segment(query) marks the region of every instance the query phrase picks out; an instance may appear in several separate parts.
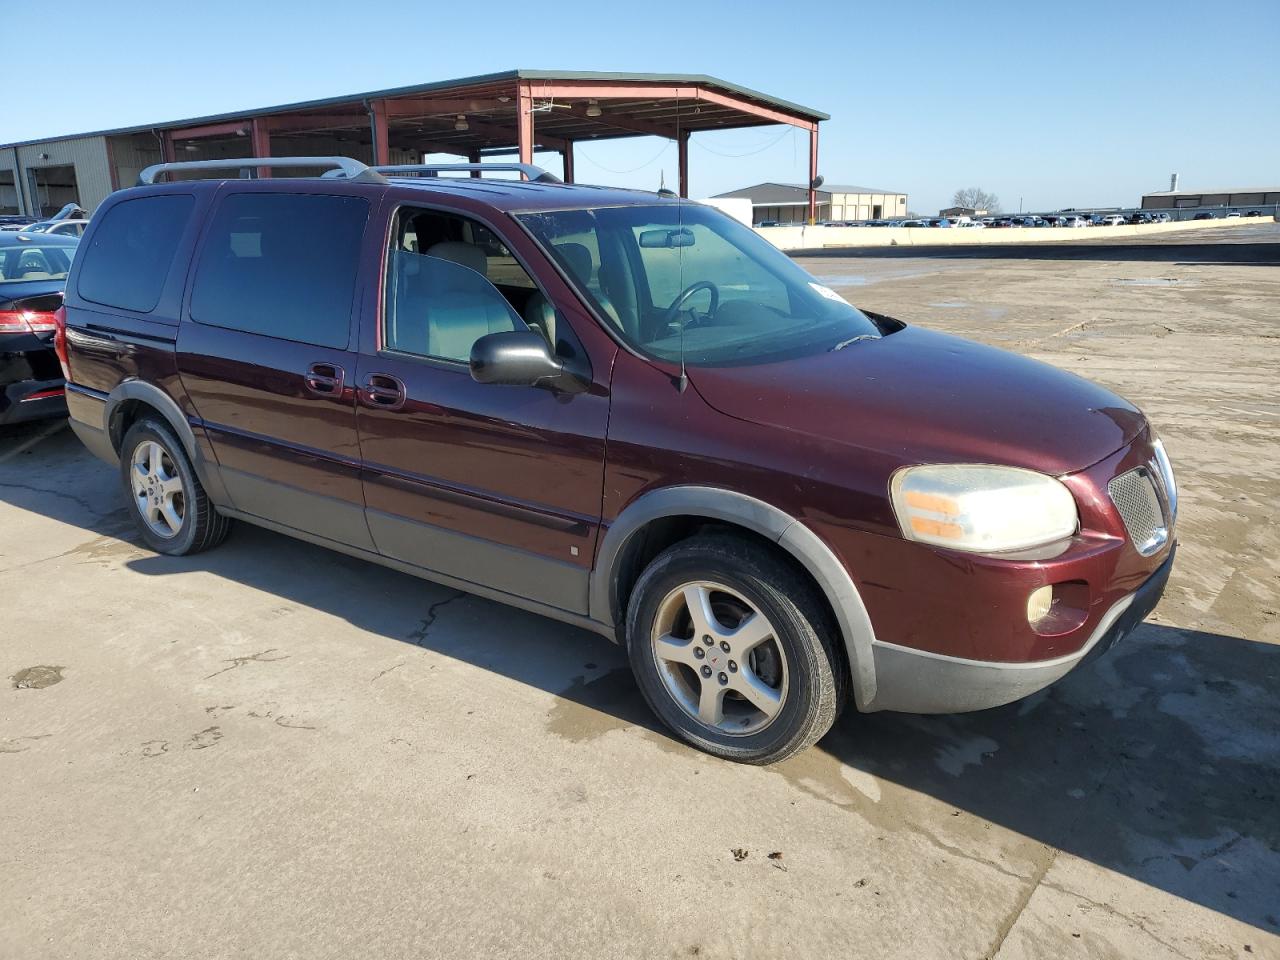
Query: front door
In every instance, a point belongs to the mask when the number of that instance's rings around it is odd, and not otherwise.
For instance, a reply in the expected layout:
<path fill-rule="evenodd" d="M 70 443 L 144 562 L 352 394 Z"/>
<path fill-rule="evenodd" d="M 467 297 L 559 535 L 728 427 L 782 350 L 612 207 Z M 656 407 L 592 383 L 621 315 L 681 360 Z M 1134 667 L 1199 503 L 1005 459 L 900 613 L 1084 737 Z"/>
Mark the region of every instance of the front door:
<path fill-rule="evenodd" d="M 300 183 L 296 193 L 267 192 L 242 186 L 220 196 L 199 255 L 176 348 L 182 382 L 209 435 L 227 491 L 236 510 L 339 543 L 374 549 L 364 518 L 355 417 L 353 326 L 362 243 L 374 200 L 370 196 L 327 196 L 315 185 Z"/>
<path fill-rule="evenodd" d="M 368 525 L 379 551 L 395 559 L 519 597 L 581 614 L 587 611 L 587 585 L 600 517 L 608 395 L 602 385 L 574 396 L 534 387 L 479 384 L 471 378 L 467 363 L 474 340 L 489 333 L 532 327 L 565 352 L 583 348 L 497 232 L 477 221 L 450 213 L 407 206 L 395 216 L 387 258 L 382 310 L 366 318 L 365 345 L 357 370 L 357 419 L 363 456 Z"/>

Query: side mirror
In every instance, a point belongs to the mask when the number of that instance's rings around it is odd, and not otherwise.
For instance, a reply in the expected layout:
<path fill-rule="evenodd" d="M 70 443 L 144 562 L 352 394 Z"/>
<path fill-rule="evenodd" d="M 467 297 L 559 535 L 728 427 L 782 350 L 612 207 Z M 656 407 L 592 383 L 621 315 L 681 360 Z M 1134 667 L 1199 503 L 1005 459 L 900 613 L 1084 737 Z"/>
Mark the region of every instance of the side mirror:
<path fill-rule="evenodd" d="M 473 379 L 479 383 L 533 386 L 556 389 L 569 393 L 578 393 L 586 389 L 587 383 L 580 375 L 567 369 L 563 361 L 553 355 L 545 339 L 539 333 L 528 330 L 517 330 L 489 334 L 481 337 L 473 344 L 470 357 L 470 371 Z"/>

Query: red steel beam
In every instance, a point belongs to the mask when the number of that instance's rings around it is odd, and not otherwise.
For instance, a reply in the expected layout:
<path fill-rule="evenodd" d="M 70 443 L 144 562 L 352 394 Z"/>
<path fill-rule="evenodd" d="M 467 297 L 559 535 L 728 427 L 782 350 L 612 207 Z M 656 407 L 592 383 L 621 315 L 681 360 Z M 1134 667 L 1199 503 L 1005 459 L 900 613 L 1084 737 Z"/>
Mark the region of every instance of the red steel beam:
<path fill-rule="evenodd" d="M 699 100 L 725 107 L 772 122 L 791 125 L 810 130 L 816 129 L 817 122 L 774 108 L 698 86 L 688 85 L 663 86 L 631 83 L 624 81 L 598 81 L 558 81 L 530 85 L 531 95 L 539 98 L 564 97 L 612 99 Z"/>
<path fill-rule="evenodd" d="M 733 97 L 703 88 L 698 88 L 697 99 L 732 109 L 768 120 L 775 123 L 792 125 L 815 132 L 818 126 L 817 122 L 799 117 L 780 110 Z"/>
<path fill-rule="evenodd" d="M 575 182 L 574 165 L 574 141 L 566 140 L 561 151 L 563 164 L 564 182 L 571 184 Z"/>
<path fill-rule="evenodd" d="M 816 223 L 817 193 L 815 182 L 818 175 L 818 132 L 816 124 L 810 132 L 808 202 L 808 222 L 811 226 Z"/>
<path fill-rule="evenodd" d="M 385 100 L 374 100 L 369 102 L 373 141 L 374 165 L 389 165 L 389 150 L 388 127 Z"/>
<path fill-rule="evenodd" d="M 304 115 L 269 117 L 262 119 L 272 132 L 298 132 L 361 128 L 369 122 L 367 115 Z"/>
<path fill-rule="evenodd" d="M 677 139 L 678 152 L 679 196 L 686 199 L 689 197 L 688 152 L 690 132 L 682 129 Z"/>
<path fill-rule="evenodd" d="M 532 94 L 529 82 L 523 82 L 518 85 L 517 106 L 518 130 L 517 147 L 520 162 L 531 164 L 533 159 L 534 131 L 534 118 L 532 110 Z"/>
<path fill-rule="evenodd" d="M 251 124 L 250 120 L 237 121 L 217 124 L 212 124 L 183 128 L 176 128 L 165 131 L 173 140 L 186 140 L 243 134 L 247 132 Z"/>
<path fill-rule="evenodd" d="M 510 97 L 506 103 L 496 98 L 472 98 L 468 99 L 424 100 L 386 100 L 388 118 L 401 118 L 442 114 L 476 113 L 502 109 L 510 109 Z"/>
<path fill-rule="evenodd" d="M 271 153 L 269 129 L 264 118 L 253 118 L 251 132 L 251 155 L 257 157 L 270 157 Z M 259 167 L 256 174 L 260 178 L 268 178 L 272 175 L 269 167 Z"/>

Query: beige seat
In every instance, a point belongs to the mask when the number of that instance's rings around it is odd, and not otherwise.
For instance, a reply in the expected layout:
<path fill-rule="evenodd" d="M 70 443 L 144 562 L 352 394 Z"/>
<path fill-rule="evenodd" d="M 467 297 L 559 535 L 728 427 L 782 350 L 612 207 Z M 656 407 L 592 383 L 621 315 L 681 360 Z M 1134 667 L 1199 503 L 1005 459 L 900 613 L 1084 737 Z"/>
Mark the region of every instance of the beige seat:
<path fill-rule="evenodd" d="M 518 329 L 518 320 L 506 299 L 486 280 L 487 260 L 483 250 L 471 244 L 446 240 L 426 250 L 426 256 L 450 264 L 447 268 L 438 266 L 420 272 L 414 299 L 425 305 L 427 335 L 425 349 L 427 355 L 465 361 L 469 359 L 472 345 L 483 335 Z"/>

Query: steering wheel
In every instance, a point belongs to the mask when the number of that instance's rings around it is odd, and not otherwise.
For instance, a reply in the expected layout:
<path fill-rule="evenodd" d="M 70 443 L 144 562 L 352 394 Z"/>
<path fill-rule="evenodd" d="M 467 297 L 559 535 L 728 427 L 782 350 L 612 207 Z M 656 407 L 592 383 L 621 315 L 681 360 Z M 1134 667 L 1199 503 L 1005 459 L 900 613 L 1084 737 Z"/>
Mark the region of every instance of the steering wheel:
<path fill-rule="evenodd" d="M 702 280 L 694 283 L 685 288 L 673 301 L 661 317 L 659 329 L 664 329 L 674 322 L 679 311 L 686 301 L 699 291 L 705 289 L 710 292 L 710 304 L 708 315 L 714 314 L 719 306 L 719 296 L 718 287 L 712 282 L 708 280 Z"/>

